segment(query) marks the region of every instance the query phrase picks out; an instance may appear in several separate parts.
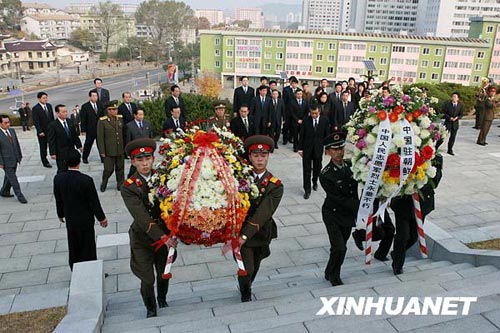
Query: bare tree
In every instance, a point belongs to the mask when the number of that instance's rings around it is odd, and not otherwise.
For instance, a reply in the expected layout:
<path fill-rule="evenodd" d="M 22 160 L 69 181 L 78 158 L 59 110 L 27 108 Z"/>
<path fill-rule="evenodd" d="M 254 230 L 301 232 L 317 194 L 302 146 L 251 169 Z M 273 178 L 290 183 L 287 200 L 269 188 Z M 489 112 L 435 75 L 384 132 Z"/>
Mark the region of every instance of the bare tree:
<path fill-rule="evenodd" d="M 108 56 L 109 46 L 111 38 L 116 35 L 123 30 L 124 26 L 124 14 L 122 10 L 118 4 L 115 4 L 108 0 L 105 2 L 99 2 L 98 6 L 93 7 L 92 10 L 99 19 L 96 25 L 96 29 L 102 36 L 105 46 L 105 53 L 106 57 Z"/>

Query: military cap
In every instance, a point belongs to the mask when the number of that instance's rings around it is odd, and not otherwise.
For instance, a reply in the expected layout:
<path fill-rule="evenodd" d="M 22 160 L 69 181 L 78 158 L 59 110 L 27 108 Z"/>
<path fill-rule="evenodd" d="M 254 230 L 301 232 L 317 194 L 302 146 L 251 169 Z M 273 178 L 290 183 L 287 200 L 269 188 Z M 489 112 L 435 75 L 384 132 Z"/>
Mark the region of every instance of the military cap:
<path fill-rule="evenodd" d="M 345 139 L 346 135 L 344 132 L 340 131 L 341 132 L 335 132 L 323 139 L 323 145 L 325 149 L 332 148 L 341 148 L 345 146 Z"/>
<path fill-rule="evenodd" d="M 154 152 L 156 148 L 156 144 L 155 140 L 148 138 L 140 138 L 132 141 L 127 144 L 125 148 L 126 153 L 132 158 L 136 158 L 141 157 L 150 156 L 154 155 Z"/>
<path fill-rule="evenodd" d="M 213 106 L 215 109 L 220 108 L 224 108 L 226 107 L 226 103 L 223 101 L 215 101 L 217 102 L 213 103 Z"/>
<path fill-rule="evenodd" d="M 113 109 L 117 109 L 118 107 L 118 101 L 116 100 L 111 100 L 113 101 L 109 101 L 106 105 L 106 109 L 110 109 L 109 108 Z"/>
<path fill-rule="evenodd" d="M 274 146 L 274 142 L 273 139 L 268 136 L 262 135 L 254 135 L 250 137 L 249 137 L 245 140 L 244 145 L 245 150 L 249 152 L 250 153 L 255 151 L 262 152 L 270 152 Z"/>

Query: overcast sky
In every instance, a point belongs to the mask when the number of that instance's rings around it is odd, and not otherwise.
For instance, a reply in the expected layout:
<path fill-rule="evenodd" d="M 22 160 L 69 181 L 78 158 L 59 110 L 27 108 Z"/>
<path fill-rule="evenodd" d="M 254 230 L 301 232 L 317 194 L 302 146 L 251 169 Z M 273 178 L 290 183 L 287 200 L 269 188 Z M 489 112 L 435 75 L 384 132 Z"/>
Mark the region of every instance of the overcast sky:
<path fill-rule="evenodd" d="M 206 8 L 225 9 L 233 9 L 238 6 L 247 7 L 257 7 L 260 5 L 272 3 L 298 4 L 302 4 L 302 0 L 253 0 L 250 2 L 243 2 L 231 0 L 209 0 L 211 1 L 203 0 L 187 0 L 183 2 L 188 4 L 191 8 L 196 9 Z M 96 3 L 100 1 L 70 0 L 40 0 L 36 1 L 32 0 L 29 0 L 25 2 L 34 2 L 47 3 L 54 7 L 59 8 L 63 8 L 71 3 Z M 141 0 L 127 0 L 123 1 L 112 1 L 114 2 L 129 3 L 134 4 L 138 4 L 142 2 Z"/>

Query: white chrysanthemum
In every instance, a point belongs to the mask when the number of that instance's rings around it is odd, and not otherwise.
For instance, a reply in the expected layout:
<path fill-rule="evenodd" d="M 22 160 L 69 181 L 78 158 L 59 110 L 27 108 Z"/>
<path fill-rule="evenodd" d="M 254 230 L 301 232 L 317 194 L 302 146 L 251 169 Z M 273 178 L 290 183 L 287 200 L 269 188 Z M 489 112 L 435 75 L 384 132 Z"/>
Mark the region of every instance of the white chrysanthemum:
<path fill-rule="evenodd" d="M 427 168 L 426 171 L 426 175 L 430 178 L 434 178 L 436 176 L 437 170 L 434 166 Z"/>
<path fill-rule="evenodd" d="M 414 136 L 414 144 L 416 147 L 420 147 L 422 143 L 422 141 L 420 137 L 418 136 Z"/>
<path fill-rule="evenodd" d="M 424 129 L 430 128 L 429 127 L 431 123 L 431 120 L 426 116 L 422 116 L 418 119 L 420 119 L 420 127 Z"/>
<path fill-rule="evenodd" d="M 378 124 L 378 122 L 379 122 L 377 117 L 367 117 L 365 120 L 366 125 L 373 126 Z"/>
<path fill-rule="evenodd" d="M 403 147 L 404 143 L 405 143 L 403 137 L 399 135 L 398 135 L 393 138 L 392 143 L 398 148 L 399 148 Z"/>
<path fill-rule="evenodd" d="M 368 145 L 364 150 L 365 154 L 368 156 L 373 156 L 375 147 L 374 143 L 373 145 Z"/>
<path fill-rule="evenodd" d="M 376 140 L 376 135 L 371 133 L 369 133 L 365 138 L 365 142 L 370 145 L 373 144 L 375 144 Z"/>
<path fill-rule="evenodd" d="M 427 129 L 421 129 L 420 136 L 420 138 L 425 139 L 429 138 L 431 134 Z"/>
<path fill-rule="evenodd" d="M 414 121 L 413 123 L 412 121 L 411 126 L 413 130 L 414 135 L 419 135 L 420 133 L 420 128 Z"/>

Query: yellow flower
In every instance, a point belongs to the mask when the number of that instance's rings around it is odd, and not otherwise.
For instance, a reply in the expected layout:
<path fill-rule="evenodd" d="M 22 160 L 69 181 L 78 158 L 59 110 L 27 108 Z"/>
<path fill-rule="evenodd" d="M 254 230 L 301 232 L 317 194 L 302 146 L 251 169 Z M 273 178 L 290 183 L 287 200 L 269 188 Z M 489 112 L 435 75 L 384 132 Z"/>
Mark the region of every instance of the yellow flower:
<path fill-rule="evenodd" d="M 162 174 L 160 178 L 160 182 L 161 184 L 165 184 L 166 178 L 166 174 Z"/>
<path fill-rule="evenodd" d="M 173 159 L 170 166 L 171 169 L 175 169 L 178 165 L 179 167 L 179 160 L 177 159 Z"/>

